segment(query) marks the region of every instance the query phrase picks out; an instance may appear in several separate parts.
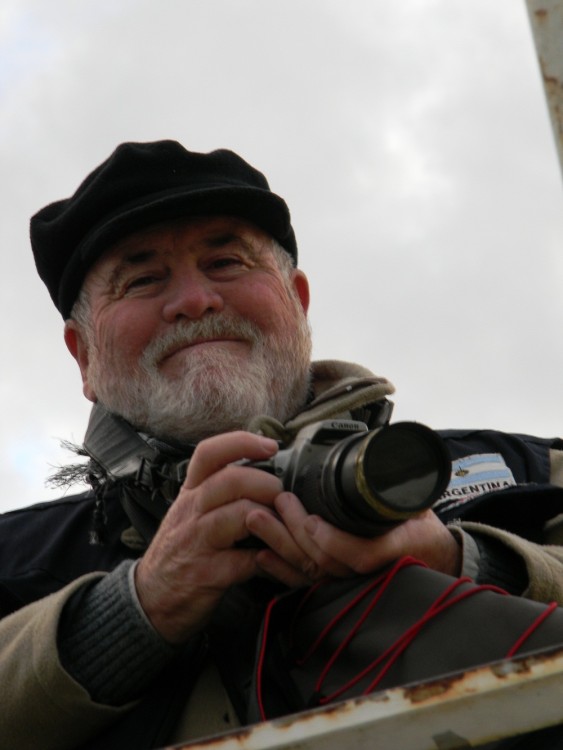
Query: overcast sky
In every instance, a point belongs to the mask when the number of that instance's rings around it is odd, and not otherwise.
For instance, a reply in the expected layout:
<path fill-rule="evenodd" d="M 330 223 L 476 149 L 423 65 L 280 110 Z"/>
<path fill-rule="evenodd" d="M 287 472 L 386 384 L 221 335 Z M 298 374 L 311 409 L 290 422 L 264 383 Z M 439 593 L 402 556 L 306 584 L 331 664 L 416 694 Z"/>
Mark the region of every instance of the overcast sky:
<path fill-rule="evenodd" d="M 300 263 L 311 279 L 315 357 L 356 360 L 395 382 L 395 419 L 415 419 L 436 427 L 488 427 L 550 436 L 563 433 L 561 374 L 563 370 L 563 187 L 524 0 L 98 0 L 2 0 L 0 7 L 0 238 L 5 269 L 0 300 L 2 359 L 0 441 L 1 510 L 54 497 L 43 485 L 52 465 L 68 460 L 58 446 L 59 438 L 81 441 L 90 408 L 82 396 L 78 369 L 62 343 L 62 321 L 35 272 L 27 234 L 29 217 L 44 204 L 70 195 L 84 177 L 122 141 L 175 138 L 194 151 L 230 147 L 267 174 L 273 188 L 289 202 L 300 249 Z"/>

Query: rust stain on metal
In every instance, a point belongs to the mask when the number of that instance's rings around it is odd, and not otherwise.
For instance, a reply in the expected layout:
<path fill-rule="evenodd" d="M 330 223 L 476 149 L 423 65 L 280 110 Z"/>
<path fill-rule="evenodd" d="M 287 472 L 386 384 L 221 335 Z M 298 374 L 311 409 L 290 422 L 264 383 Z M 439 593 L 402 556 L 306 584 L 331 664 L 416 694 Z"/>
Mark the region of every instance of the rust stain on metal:
<path fill-rule="evenodd" d="M 561 103 L 563 100 L 563 81 L 556 76 L 548 72 L 545 60 L 539 54 L 538 58 L 541 73 L 544 84 L 544 88 L 549 108 L 552 114 L 552 121 L 556 130 L 559 135 L 560 141 L 563 134 L 563 112 L 561 108 Z"/>
<path fill-rule="evenodd" d="M 456 685 L 462 684 L 466 676 L 464 672 L 463 674 L 450 677 L 442 678 L 405 688 L 404 692 L 405 698 L 413 704 L 420 703 L 436 697 L 441 696 L 453 690 Z"/>
<path fill-rule="evenodd" d="M 312 722 L 316 719 L 318 712 L 315 710 L 305 712 L 286 716 L 271 721 L 272 727 L 282 732 L 288 731 L 298 722 L 302 727 Z M 328 723 L 338 722 L 342 715 L 352 710 L 352 706 L 348 704 L 338 704 L 336 705 L 330 705 L 318 710 L 322 712 L 322 719 Z"/>
<path fill-rule="evenodd" d="M 561 53 L 561 37 L 563 33 L 563 0 L 527 0 L 530 19 L 543 86 L 561 167 L 563 168 L 563 57 Z"/>
<path fill-rule="evenodd" d="M 563 650 L 559 646 L 552 649 L 523 655 L 515 660 L 507 660 L 495 663 L 490 666 L 492 673 L 499 678 L 503 678 L 511 674 L 525 674 L 530 672 L 536 667 L 554 662 L 563 656 Z"/>
<path fill-rule="evenodd" d="M 554 86 L 557 86 L 561 87 L 562 85 L 558 78 L 554 76 L 550 76 L 546 74 L 543 74 L 543 79 L 546 84 Z"/>
<path fill-rule="evenodd" d="M 543 81 L 547 84 L 551 86 L 555 86 L 560 87 L 563 85 L 557 76 L 552 75 L 548 73 L 546 63 L 540 55 L 539 59 L 540 67 Z"/>
<path fill-rule="evenodd" d="M 514 662 L 508 661 L 496 664 L 491 667 L 491 671 L 498 679 L 504 679 L 513 674 L 526 674 L 531 672 L 533 665 L 527 662 Z"/>
<path fill-rule="evenodd" d="M 356 706 L 365 702 L 366 696 L 360 696 L 358 697 L 344 701 L 327 704 L 303 713 L 290 715 L 271 720 L 271 724 L 277 729 L 284 730 L 293 726 L 297 720 L 301 723 L 315 720 L 320 713 L 323 719 L 336 721 L 340 720 L 342 716 L 355 710 Z M 390 698 L 387 692 L 373 695 L 374 702 L 388 702 Z"/>
<path fill-rule="evenodd" d="M 468 691 L 474 692 L 475 687 L 470 685 L 470 681 L 474 679 L 476 670 L 485 673 L 489 673 L 498 679 L 503 680 L 512 675 L 522 675 L 531 673 L 535 667 L 547 664 L 563 656 L 563 650 L 558 647 L 544 652 L 538 652 L 513 660 L 509 659 L 484 665 L 480 668 L 472 668 L 464 672 L 429 681 L 404 688 L 404 697 L 414 705 L 438 697 L 444 696 L 449 693 Z"/>

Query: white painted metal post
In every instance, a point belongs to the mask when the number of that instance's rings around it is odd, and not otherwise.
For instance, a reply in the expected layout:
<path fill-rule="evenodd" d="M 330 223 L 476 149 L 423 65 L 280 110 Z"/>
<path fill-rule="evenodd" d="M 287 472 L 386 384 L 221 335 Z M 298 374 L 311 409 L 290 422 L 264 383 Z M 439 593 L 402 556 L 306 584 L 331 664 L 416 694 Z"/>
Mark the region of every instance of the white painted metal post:
<path fill-rule="evenodd" d="M 547 101 L 556 142 L 561 169 L 563 170 L 563 0 L 526 0 Z"/>

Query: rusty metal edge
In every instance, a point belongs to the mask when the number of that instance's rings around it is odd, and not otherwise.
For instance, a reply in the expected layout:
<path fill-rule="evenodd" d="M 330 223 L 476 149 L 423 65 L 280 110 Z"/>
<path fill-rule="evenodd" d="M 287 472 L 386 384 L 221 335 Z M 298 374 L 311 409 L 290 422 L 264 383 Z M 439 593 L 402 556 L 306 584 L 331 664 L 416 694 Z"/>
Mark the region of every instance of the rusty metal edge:
<path fill-rule="evenodd" d="M 386 750 L 390 747 L 399 747 L 403 750 L 425 750 L 438 747 L 456 748 L 473 745 L 563 723 L 563 647 L 489 665 L 403 688 L 398 688 L 253 726 L 223 735 L 174 746 L 178 750 L 318 750 L 336 750 L 346 746 L 358 750 Z"/>

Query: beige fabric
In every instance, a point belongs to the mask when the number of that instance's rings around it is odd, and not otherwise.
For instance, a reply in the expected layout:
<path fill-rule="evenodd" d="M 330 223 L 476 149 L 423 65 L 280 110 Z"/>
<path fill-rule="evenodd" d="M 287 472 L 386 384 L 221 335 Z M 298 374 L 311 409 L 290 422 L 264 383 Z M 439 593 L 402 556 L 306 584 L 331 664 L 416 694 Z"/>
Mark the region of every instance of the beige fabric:
<path fill-rule="evenodd" d="M 516 552 L 525 562 L 529 578 L 529 585 L 524 593 L 525 597 L 536 601 L 545 602 L 556 601 L 563 606 L 563 547 L 546 544 L 542 545 L 530 542 L 509 532 L 498 529 L 481 524 L 462 522 L 459 526 L 468 533 L 477 533 L 495 538 Z"/>
<path fill-rule="evenodd" d="M 301 413 L 284 424 L 269 416 L 260 415 L 251 420 L 247 427 L 250 432 L 260 433 L 286 443 L 290 442 L 303 427 L 322 420 L 338 418 L 350 418 L 350 412 L 387 397 L 396 391 L 394 387 L 387 379 L 375 375 L 365 368 L 359 365 L 332 360 L 313 362 L 312 371 L 313 399 Z"/>
<path fill-rule="evenodd" d="M 0 728 L 0 746 L 14 750 L 71 750 L 100 732 L 133 707 L 135 703 L 115 708 L 93 702 L 86 691 L 65 671 L 59 661 L 56 643 L 58 622 L 64 605 L 78 588 L 104 575 L 95 573 L 80 578 L 55 594 L 25 607 L 0 622 Z M 208 661 L 190 697 L 171 742 L 177 743 L 234 729 L 239 726 L 238 719 L 214 665 Z"/>
<path fill-rule="evenodd" d="M 550 462 L 551 482 L 558 486 L 563 486 L 563 450 L 555 449 L 550 449 L 549 454 Z"/>
<path fill-rule="evenodd" d="M 93 703 L 84 689 L 64 671 L 59 661 L 56 645 L 56 634 L 60 614 L 65 603 L 80 586 L 97 578 L 99 574 L 92 574 L 78 579 L 55 594 L 25 607 L 0 621 L 0 745 L 11 750 L 70 750 L 98 733 L 133 706 L 129 704 L 119 709 Z"/>

